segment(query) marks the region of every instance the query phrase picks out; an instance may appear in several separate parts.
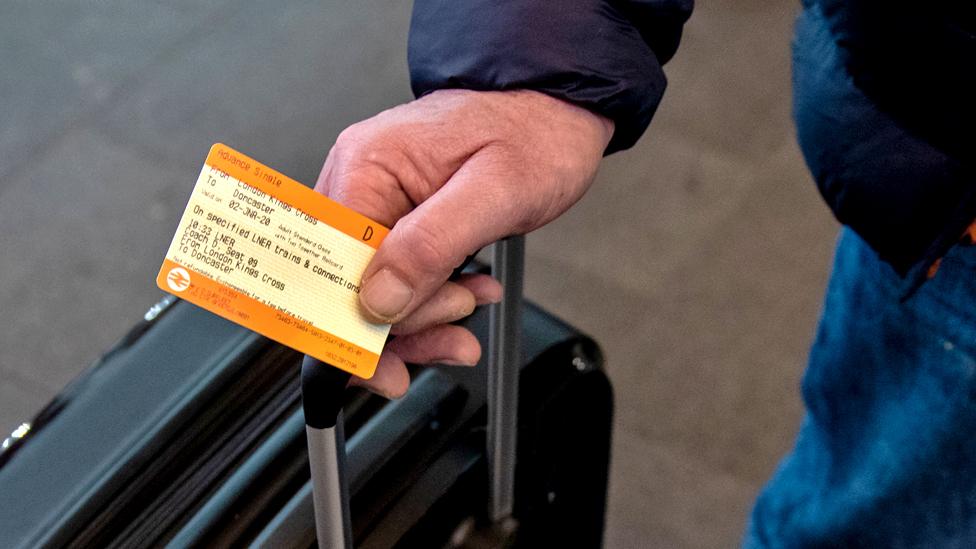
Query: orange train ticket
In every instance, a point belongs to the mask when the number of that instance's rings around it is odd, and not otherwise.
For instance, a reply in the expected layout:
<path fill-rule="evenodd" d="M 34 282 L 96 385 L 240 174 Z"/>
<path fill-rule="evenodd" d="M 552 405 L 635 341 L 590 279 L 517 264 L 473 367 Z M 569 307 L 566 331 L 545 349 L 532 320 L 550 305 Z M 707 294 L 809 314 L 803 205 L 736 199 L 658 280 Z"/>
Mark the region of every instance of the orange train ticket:
<path fill-rule="evenodd" d="M 358 297 L 362 273 L 389 229 L 222 144 L 215 144 L 210 150 L 156 280 L 161 289 L 274 340 L 365 379 L 372 377 L 391 326 L 369 323 L 359 310 Z"/>

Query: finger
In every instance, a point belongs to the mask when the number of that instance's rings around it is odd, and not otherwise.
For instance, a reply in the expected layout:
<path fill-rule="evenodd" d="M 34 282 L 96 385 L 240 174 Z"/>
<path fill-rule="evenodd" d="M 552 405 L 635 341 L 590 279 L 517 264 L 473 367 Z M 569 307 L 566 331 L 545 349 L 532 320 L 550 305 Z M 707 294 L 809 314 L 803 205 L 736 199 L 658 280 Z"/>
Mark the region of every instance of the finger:
<path fill-rule="evenodd" d="M 460 326 L 450 325 L 440 325 L 418 333 L 398 337 L 388 344 L 387 349 L 393 352 L 405 362 L 417 364 L 430 364 L 435 363 L 460 366 L 475 366 L 481 358 L 481 347 L 476 337 L 468 330 Z"/>
<path fill-rule="evenodd" d="M 363 275 L 363 289 L 359 297 L 364 311 L 375 322 L 397 323 L 430 298 L 469 254 L 492 242 L 520 230 L 520 202 L 505 191 L 513 186 L 504 176 L 495 172 L 498 160 L 475 155 L 435 194 L 397 222 L 382 243 Z"/>
<path fill-rule="evenodd" d="M 436 325 L 450 323 L 470 315 L 476 306 L 476 299 L 473 293 L 461 285 L 450 282 L 446 282 L 436 291 L 432 297 L 392 327 L 391 332 L 396 335 L 412 334 Z"/>
<path fill-rule="evenodd" d="M 381 164 L 362 160 L 363 153 L 354 148 L 366 145 L 344 145 L 337 143 L 327 158 L 315 186 L 316 191 L 388 227 L 392 226 L 397 220 L 413 208 L 413 203 L 395 175 Z"/>
<path fill-rule="evenodd" d="M 409 103 L 395 107 L 345 129 L 331 149 L 315 186 L 317 191 L 389 227 L 416 205 L 422 202 L 448 180 L 486 141 L 485 131 L 472 131 L 469 103 L 471 92 L 441 90 Z"/>
<path fill-rule="evenodd" d="M 389 399 L 397 399 L 402 397 L 409 388 L 410 378 L 403 360 L 396 353 L 386 348 L 381 354 L 376 370 L 372 378 L 368 379 L 352 376 L 349 385 L 353 386 L 362 387 L 374 393 Z"/>
<path fill-rule="evenodd" d="M 436 325 L 455 322 L 470 315 L 476 306 L 499 302 L 501 298 L 501 286 L 495 279 L 488 275 L 472 273 L 460 276 L 455 282 L 447 282 L 439 288 L 431 298 L 392 327 L 391 333 L 398 335 L 415 333 Z"/>
<path fill-rule="evenodd" d="M 490 275 L 475 273 L 466 273 L 459 276 L 454 282 L 468 289 L 474 295 L 477 306 L 496 303 L 500 302 L 503 296 L 503 288 L 499 281 Z"/>

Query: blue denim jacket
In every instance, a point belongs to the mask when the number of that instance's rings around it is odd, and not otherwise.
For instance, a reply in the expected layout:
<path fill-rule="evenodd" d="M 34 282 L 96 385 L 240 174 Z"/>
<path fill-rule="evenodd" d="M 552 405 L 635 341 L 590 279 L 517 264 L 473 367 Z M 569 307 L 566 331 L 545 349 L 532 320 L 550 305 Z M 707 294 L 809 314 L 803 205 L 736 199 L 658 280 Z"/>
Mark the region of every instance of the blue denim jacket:
<path fill-rule="evenodd" d="M 938 274 L 905 303 L 900 300 L 901 278 L 852 230 L 843 230 L 821 322 L 801 389 L 808 410 L 794 449 L 757 500 L 745 542 L 746 547 L 795 547 L 976 548 L 976 292 L 976 247 L 954 247 L 943 261 Z"/>

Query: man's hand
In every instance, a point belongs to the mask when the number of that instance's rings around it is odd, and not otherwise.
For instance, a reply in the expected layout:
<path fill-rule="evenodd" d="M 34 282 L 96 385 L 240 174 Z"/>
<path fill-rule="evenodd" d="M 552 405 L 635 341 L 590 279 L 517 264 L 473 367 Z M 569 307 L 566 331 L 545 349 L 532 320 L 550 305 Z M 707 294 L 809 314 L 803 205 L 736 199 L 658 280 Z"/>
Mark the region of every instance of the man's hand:
<path fill-rule="evenodd" d="M 384 349 L 375 375 L 370 381 L 353 377 L 353 383 L 393 399 L 404 395 L 410 382 L 404 362 L 475 365 L 481 356 L 479 341 L 467 330 L 451 323 L 470 314 L 476 305 L 500 300 L 501 286 L 487 275 L 468 275 L 454 282 L 447 281 L 453 269 L 482 247 L 506 236 L 526 233 L 553 220 L 577 201 L 590 185 L 614 129 L 610 121 L 574 105 L 531 91 L 493 92 L 443 90 L 389 110 L 345 129 L 331 150 L 316 185 L 316 190 L 392 228 L 364 273 L 360 300 L 364 313 L 375 321 L 393 323 L 392 333 L 398 336 Z"/>

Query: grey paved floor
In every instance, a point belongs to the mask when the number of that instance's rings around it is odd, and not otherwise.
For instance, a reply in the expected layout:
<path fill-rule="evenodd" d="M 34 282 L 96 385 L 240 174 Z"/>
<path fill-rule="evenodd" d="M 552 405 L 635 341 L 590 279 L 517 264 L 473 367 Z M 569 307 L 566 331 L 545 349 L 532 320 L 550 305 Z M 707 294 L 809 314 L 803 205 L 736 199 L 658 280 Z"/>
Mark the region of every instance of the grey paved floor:
<path fill-rule="evenodd" d="M 528 295 L 593 334 L 605 347 L 618 398 L 607 547 L 729 547 L 738 539 L 753 497 L 791 442 L 801 411 L 797 387 L 817 315 L 836 226 L 817 197 L 794 144 L 789 117 L 788 47 L 794 0 L 702 1 L 687 30 L 683 47 L 669 68 L 670 90 L 650 132 L 634 150 L 609 158 L 592 192 L 569 214 L 529 238 Z M 160 294 L 151 282 L 209 144 L 224 141 L 301 180 L 312 181 L 337 133 L 350 123 L 409 98 L 404 57 L 409 4 L 369 1 L 320 3 L 295 0 L 239 5 L 225 0 L 201 6 L 183 1 L 13 3 L 0 19 L 0 422 L 5 432 L 32 413 L 116 339 Z"/>

